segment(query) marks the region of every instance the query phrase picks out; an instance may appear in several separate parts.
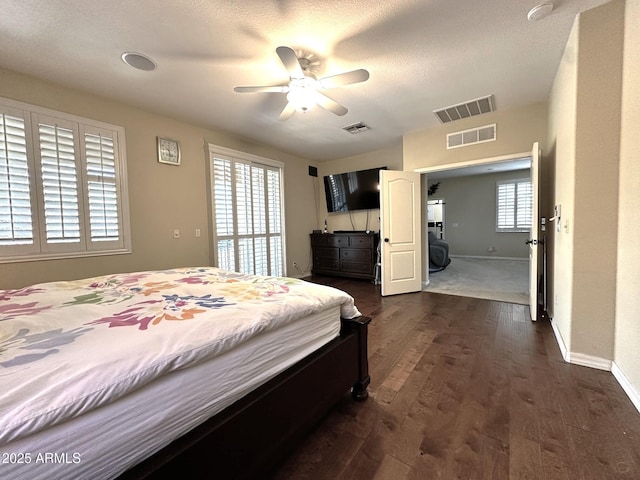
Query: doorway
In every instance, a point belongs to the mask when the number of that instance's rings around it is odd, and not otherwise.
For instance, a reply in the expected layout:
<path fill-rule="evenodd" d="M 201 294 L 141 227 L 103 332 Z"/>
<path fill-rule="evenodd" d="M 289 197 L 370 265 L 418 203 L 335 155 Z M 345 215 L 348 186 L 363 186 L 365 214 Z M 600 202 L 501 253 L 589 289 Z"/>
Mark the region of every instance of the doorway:
<path fill-rule="evenodd" d="M 517 178 L 530 177 L 531 153 L 523 153 L 447 166 L 434 167 L 423 171 L 423 203 L 426 207 L 426 224 L 424 235 L 426 239 L 430 231 L 450 244 L 451 264 L 442 271 L 428 273 L 428 246 L 425 241 L 424 257 L 427 263 L 424 290 L 450 294 L 505 301 L 511 303 L 528 304 L 529 280 L 528 248 L 525 242 L 531 233 L 497 233 L 496 220 L 497 179 L 504 180 L 512 175 Z M 427 187 L 439 183 L 440 187 L 438 198 L 428 195 Z M 473 210 L 482 202 L 486 203 L 481 214 Z M 448 187 L 461 189 L 462 193 L 450 196 L 451 191 Z M 482 191 L 476 191 L 478 182 L 487 184 Z"/>

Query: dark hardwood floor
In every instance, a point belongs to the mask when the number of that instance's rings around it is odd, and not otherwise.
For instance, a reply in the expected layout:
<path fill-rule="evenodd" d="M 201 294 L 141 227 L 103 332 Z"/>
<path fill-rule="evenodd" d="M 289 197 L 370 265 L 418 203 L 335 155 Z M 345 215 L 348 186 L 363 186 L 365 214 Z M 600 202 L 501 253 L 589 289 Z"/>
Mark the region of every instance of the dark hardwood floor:
<path fill-rule="evenodd" d="M 369 333 L 370 398 L 362 403 L 352 401 L 348 395 L 292 454 L 273 477 L 278 480 L 293 479 L 412 479 L 546 479 L 640 479 L 640 416 L 611 373 L 568 364 L 562 358 L 549 321 L 530 322 L 526 306 L 425 292 L 381 298 L 378 287 L 366 281 L 317 277 L 310 280 L 333 285 L 352 294 L 361 313 L 372 317 Z"/>

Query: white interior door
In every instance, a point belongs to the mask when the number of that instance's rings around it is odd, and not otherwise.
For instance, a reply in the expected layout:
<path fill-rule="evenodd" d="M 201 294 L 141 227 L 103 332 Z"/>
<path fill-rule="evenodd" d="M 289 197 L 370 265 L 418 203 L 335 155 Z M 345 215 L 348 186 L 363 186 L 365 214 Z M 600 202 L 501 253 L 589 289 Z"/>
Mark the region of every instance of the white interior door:
<path fill-rule="evenodd" d="M 380 234 L 381 242 L 381 292 L 382 296 L 420 291 L 422 287 L 421 241 L 420 174 L 415 172 L 408 172 L 381 170 L 380 175 L 380 201 L 381 205 L 380 214 L 381 230 Z"/>
<path fill-rule="evenodd" d="M 531 166 L 532 198 L 532 222 L 530 238 L 527 242 L 529 246 L 529 298 L 530 314 L 533 321 L 537 320 L 538 308 L 539 250 L 541 246 L 539 238 L 539 173 L 539 158 L 540 154 L 538 142 L 534 142 L 531 154 Z"/>

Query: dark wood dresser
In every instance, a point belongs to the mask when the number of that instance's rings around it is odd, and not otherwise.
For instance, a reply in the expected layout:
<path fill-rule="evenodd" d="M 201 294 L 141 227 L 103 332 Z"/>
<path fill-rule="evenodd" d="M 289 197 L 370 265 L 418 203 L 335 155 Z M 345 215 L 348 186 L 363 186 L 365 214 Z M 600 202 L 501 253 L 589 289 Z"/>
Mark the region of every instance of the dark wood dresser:
<path fill-rule="evenodd" d="M 312 255 L 313 260 L 312 273 L 320 275 L 331 275 L 374 280 L 374 268 L 377 257 L 376 253 L 379 237 L 378 233 L 354 232 L 337 232 L 332 234 L 314 233 L 310 235 L 311 239 Z"/>

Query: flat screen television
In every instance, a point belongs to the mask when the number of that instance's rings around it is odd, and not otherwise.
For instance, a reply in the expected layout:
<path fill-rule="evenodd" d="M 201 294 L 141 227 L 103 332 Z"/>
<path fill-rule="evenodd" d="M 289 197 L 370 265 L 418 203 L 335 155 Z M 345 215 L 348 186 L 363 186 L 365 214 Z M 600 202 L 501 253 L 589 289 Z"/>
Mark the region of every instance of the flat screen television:
<path fill-rule="evenodd" d="M 376 209 L 380 208 L 379 181 L 379 171 L 388 167 L 380 167 L 376 168 L 324 176 L 324 182 L 327 211 L 331 213 L 336 212 L 346 212 L 356 210 L 361 210 Z"/>

